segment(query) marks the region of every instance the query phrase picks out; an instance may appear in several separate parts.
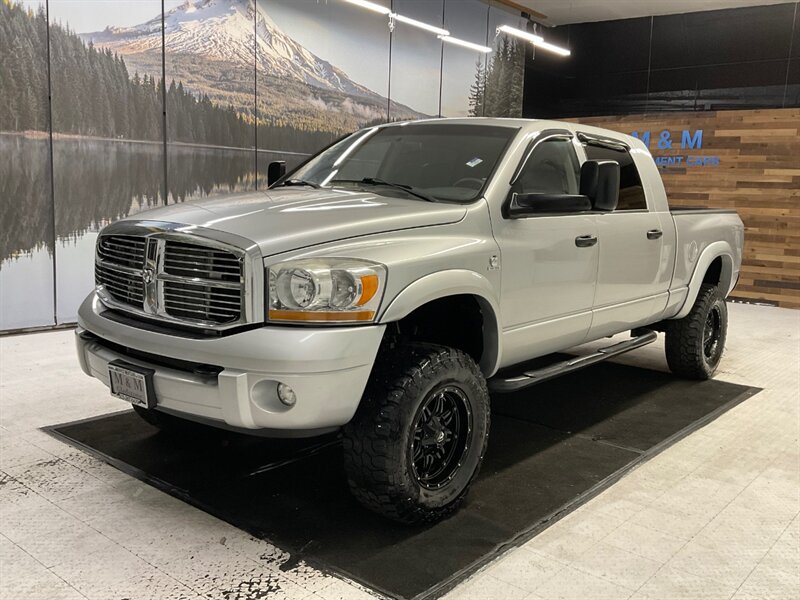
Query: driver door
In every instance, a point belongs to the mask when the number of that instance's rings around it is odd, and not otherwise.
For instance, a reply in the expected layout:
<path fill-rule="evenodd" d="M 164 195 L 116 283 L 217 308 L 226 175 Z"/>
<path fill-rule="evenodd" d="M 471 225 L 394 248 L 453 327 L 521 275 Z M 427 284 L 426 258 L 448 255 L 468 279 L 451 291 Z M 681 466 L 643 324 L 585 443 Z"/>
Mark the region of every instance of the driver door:
<path fill-rule="evenodd" d="M 502 250 L 502 285 L 501 304 L 504 332 L 503 367 L 582 343 L 588 334 L 592 319 L 592 309 L 598 265 L 597 227 L 596 216 L 591 212 L 541 214 L 512 219 L 504 209 L 504 217 L 493 224 L 495 236 Z M 514 193 L 578 194 L 580 169 L 572 134 L 561 130 L 555 132 L 545 132 L 532 143 L 514 177 L 507 202 L 511 202 Z"/>

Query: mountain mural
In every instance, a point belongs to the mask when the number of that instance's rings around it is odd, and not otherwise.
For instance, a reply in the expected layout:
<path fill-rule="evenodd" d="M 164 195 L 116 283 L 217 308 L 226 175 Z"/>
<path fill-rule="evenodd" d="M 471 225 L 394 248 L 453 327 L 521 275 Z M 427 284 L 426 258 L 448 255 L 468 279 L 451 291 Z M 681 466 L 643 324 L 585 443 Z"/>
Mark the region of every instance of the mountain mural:
<path fill-rule="evenodd" d="M 237 112 L 252 117 L 257 116 L 253 100 L 253 61 L 259 78 L 258 120 L 278 126 L 293 126 L 312 131 L 341 131 L 354 129 L 370 122 L 385 120 L 389 101 L 386 97 L 354 81 L 342 70 L 312 53 L 280 29 L 263 8 L 253 0 L 188 0 L 164 15 L 164 38 L 167 80 L 181 81 L 186 89 L 193 93 L 206 95 L 216 104 L 233 106 Z M 108 27 L 102 31 L 80 34 L 84 41 L 124 57 L 130 71 L 160 78 L 161 63 L 162 23 L 159 17 L 133 27 Z M 402 119 L 426 116 L 410 108 L 392 103 L 392 117 Z"/>

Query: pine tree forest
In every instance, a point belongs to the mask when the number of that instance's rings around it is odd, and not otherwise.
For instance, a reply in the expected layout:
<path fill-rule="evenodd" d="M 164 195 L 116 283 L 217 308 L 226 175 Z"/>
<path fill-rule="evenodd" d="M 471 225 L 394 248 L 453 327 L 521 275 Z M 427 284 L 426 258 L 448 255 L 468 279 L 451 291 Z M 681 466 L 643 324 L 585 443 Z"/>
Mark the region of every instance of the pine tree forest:
<path fill-rule="evenodd" d="M 104 138 L 132 140 L 163 140 L 162 104 L 164 97 L 161 78 L 129 72 L 124 59 L 108 50 L 95 48 L 91 43 L 87 44 L 66 26 L 50 23 L 51 82 L 53 98 L 51 110 L 54 133 Z M 48 127 L 47 19 L 43 8 L 35 13 L 9 0 L 0 0 L 0 107 L 0 131 L 46 131 Z M 184 88 L 183 82 L 171 80 L 166 90 L 167 136 L 168 141 L 246 148 L 255 146 L 255 121 L 252 115 L 243 115 L 231 106 L 220 106 L 204 94 L 197 95 Z M 301 130 L 286 124 L 263 123 L 259 124 L 259 137 L 298 151 L 314 151 L 344 132 L 321 132 Z"/>
<path fill-rule="evenodd" d="M 470 88 L 469 103 L 469 116 L 506 117 L 520 117 L 524 79 L 524 46 L 504 35 L 499 40 L 497 49 L 486 65 L 482 59 L 477 61 L 475 80 Z"/>

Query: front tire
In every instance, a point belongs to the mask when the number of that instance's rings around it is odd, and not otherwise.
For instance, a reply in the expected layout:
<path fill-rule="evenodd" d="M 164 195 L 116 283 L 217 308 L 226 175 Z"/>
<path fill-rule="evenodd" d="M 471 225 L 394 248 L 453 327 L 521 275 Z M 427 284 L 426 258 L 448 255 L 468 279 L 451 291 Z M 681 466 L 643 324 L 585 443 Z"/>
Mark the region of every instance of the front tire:
<path fill-rule="evenodd" d="M 412 524 L 438 521 L 453 513 L 463 501 L 478 472 L 486 450 L 490 423 L 489 396 L 485 380 L 475 362 L 462 351 L 438 345 L 415 343 L 402 345 L 391 352 L 382 353 L 377 362 L 358 411 L 343 433 L 344 463 L 351 492 L 360 503 L 371 510 L 396 521 Z"/>
<path fill-rule="evenodd" d="M 703 283 L 693 307 L 688 315 L 681 319 L 668 322 L 665 343 L 666 357 L 670 370 L 676 375 L 690 379 L 703 380 L 712 377 L 720 362 L 726 341 L 728 318 L 727 306 L 717 286 Z"/>

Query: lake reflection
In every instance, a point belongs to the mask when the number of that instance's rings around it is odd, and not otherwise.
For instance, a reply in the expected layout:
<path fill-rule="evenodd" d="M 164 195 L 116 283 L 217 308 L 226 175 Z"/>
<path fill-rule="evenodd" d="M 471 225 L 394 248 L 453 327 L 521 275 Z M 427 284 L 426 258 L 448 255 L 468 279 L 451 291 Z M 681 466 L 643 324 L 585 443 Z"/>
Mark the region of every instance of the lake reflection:
<path fill-rule="evenodd" d="M 116 220 L 164 204 L 164 148 L 162 143 L 60 138 L 53 141 L 53 195 L 51 199 L 49 164 L 49 144 L 47 138 L 31 139 L 16 135 L 0 134 L 0 289 L 0 330 L 52 324 L 54 311 L 58 322 L 74 322 L 79 304 L 92 288 L 94 240 L 99 229 Z M 255 151 L 175 145 L 168 145 L 168 204 L 209 196 L 249 191 L 256 187 Z M 263 172 L 268 160 L 286 160 L 290 168 L 303 157 L 259 151 L 259 171 Z M 56 307 L 53 311 L 52 258 L 56 265 Z M 258 181 L 258 187 L 266 187 L 265 181 Z"/>

